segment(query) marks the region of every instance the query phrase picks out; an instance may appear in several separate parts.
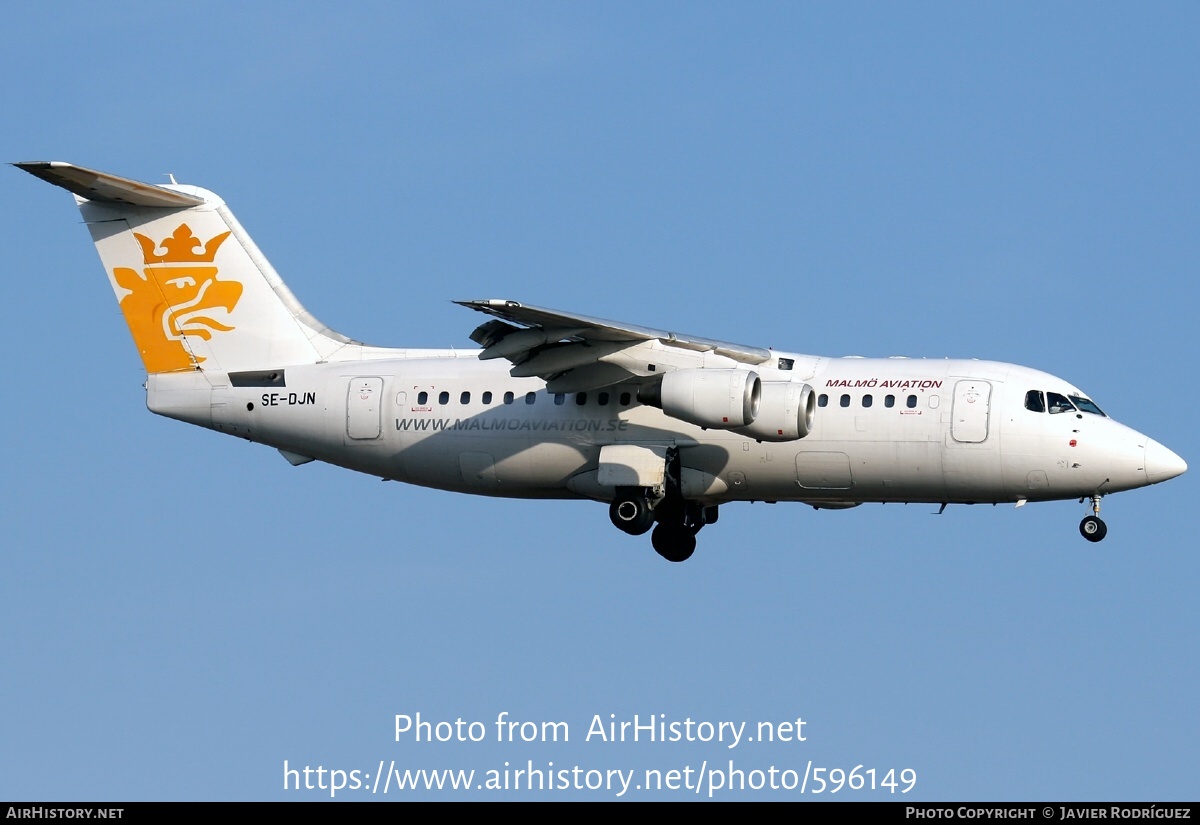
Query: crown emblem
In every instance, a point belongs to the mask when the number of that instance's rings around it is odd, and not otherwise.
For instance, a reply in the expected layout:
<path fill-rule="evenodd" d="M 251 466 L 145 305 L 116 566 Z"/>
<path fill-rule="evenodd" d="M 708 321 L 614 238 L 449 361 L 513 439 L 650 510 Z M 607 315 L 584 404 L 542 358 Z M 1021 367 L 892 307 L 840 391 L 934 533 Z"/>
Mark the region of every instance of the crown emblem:
<path fill-rule="evenodd" d="M 203 242 L 187 223 L 181 223 L 162 241 L 137 233 L 133 233 L 142 252 L 145 266 L 141 271 L 127 266 L 117 266 L 112 271 L 113 284 L 118 293 L 121 307 L 149 374 L 197 369 L 213 352 L 204 343 L 235 328 L 222 319 L 229 319 L 242 296 L 244 286 L 236 279 L 217 279 L 216 253 L 232 232 L 225 231 Z"/>
<path fill-rule="evenodd" d="M 194 235 L 190 227 L 184 222 L 170 236 L 159 243 L 139 233 L 133 233 L 142 249 L 145 264 L 172 263 L 210 263 L 214 260 L 217 250 L 229 235 L 229 231 L 222 233 L 203 243 Z M 159 249 L 165 250 L 160 254 Z"/>

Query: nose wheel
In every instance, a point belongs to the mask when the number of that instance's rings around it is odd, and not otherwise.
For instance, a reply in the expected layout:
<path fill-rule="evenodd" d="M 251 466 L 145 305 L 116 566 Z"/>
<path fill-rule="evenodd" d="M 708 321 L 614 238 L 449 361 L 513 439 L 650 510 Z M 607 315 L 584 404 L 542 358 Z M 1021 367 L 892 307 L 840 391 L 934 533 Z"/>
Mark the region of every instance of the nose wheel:
<path fill-rule="evenodd" d="M 1091 496 L 1093 514 L 1084 518 L 1081 522 L 1079 528 L 1081 535 L 1090 542 L 1098 542 L 1105 538 L 1107 531 L 1107 525 L 1099 518 L 1100 506 L 1100 496 Z"/>

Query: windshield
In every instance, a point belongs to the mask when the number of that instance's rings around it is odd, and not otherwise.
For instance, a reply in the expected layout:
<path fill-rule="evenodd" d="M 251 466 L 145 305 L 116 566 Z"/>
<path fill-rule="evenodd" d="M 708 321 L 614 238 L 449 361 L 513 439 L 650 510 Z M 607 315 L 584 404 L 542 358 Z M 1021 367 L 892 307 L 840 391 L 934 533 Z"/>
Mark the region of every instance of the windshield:
<path fill-rule="evenodd" d="M 1069 398 L 1075 405 L 1081 411 L 1102 416 L 1107 417 L 1105 413 L 1092 401 L 1082 397 L 1073 395 Z"/>
<path fill-rule="evenodd" d="M 1053 414 L 1075 411 L 1074 407 L 1066 397 L 1058 393 L 1052 392 L 1047 392 L 1047 397 L 1049 412 Z"/>

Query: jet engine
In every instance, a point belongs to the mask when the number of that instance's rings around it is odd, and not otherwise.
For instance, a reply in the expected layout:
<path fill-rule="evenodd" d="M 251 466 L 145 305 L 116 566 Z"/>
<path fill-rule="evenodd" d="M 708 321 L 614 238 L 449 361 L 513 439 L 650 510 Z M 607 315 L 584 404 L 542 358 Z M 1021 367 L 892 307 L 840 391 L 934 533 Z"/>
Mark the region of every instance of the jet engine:
<path fill-rule="evenodd" d="M 816 396 L 810 385 L 787 382 L 763 382 L 761 386 L 761 404 L 759 414 L 750 425 L 733 431 L 763 441 L 781 442 L 797 440 L 806 437 L 812 429 L 816 404 Z"/>
<path fill-rule="evenodd" d="M 726 369 L 683 369 L 667 372 L 658 384 L 642 387 L 637 398 L 643 403 L 660 408 L 668 415 L 706 428 L 731 429 L 748 426 L 754 422 L 759 413 L 762 383 L 757 373 L 748 370 Z"/>

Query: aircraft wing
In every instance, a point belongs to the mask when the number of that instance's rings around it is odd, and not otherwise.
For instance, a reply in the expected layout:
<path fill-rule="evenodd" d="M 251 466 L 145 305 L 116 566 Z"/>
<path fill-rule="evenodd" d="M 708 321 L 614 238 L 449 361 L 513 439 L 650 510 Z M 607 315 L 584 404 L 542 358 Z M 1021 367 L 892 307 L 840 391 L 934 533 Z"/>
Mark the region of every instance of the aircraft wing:
<path fill-rule="evenodd" d="M 475 329 L 470 338 L 484 348 L 480 359 L 505 358 L 513 364 L 513 377 L 540 377 L 547 381 L 549 390 L 556 392 L 581 391 L 628 381 L 649 381 L 672 369 L 714 367 L 731 368 L 740 364 L 759 365 L 773 357 L 770 350 L 522 304 L 511 300 L 456 301 L 455 303 L 496 317 Z"/>

